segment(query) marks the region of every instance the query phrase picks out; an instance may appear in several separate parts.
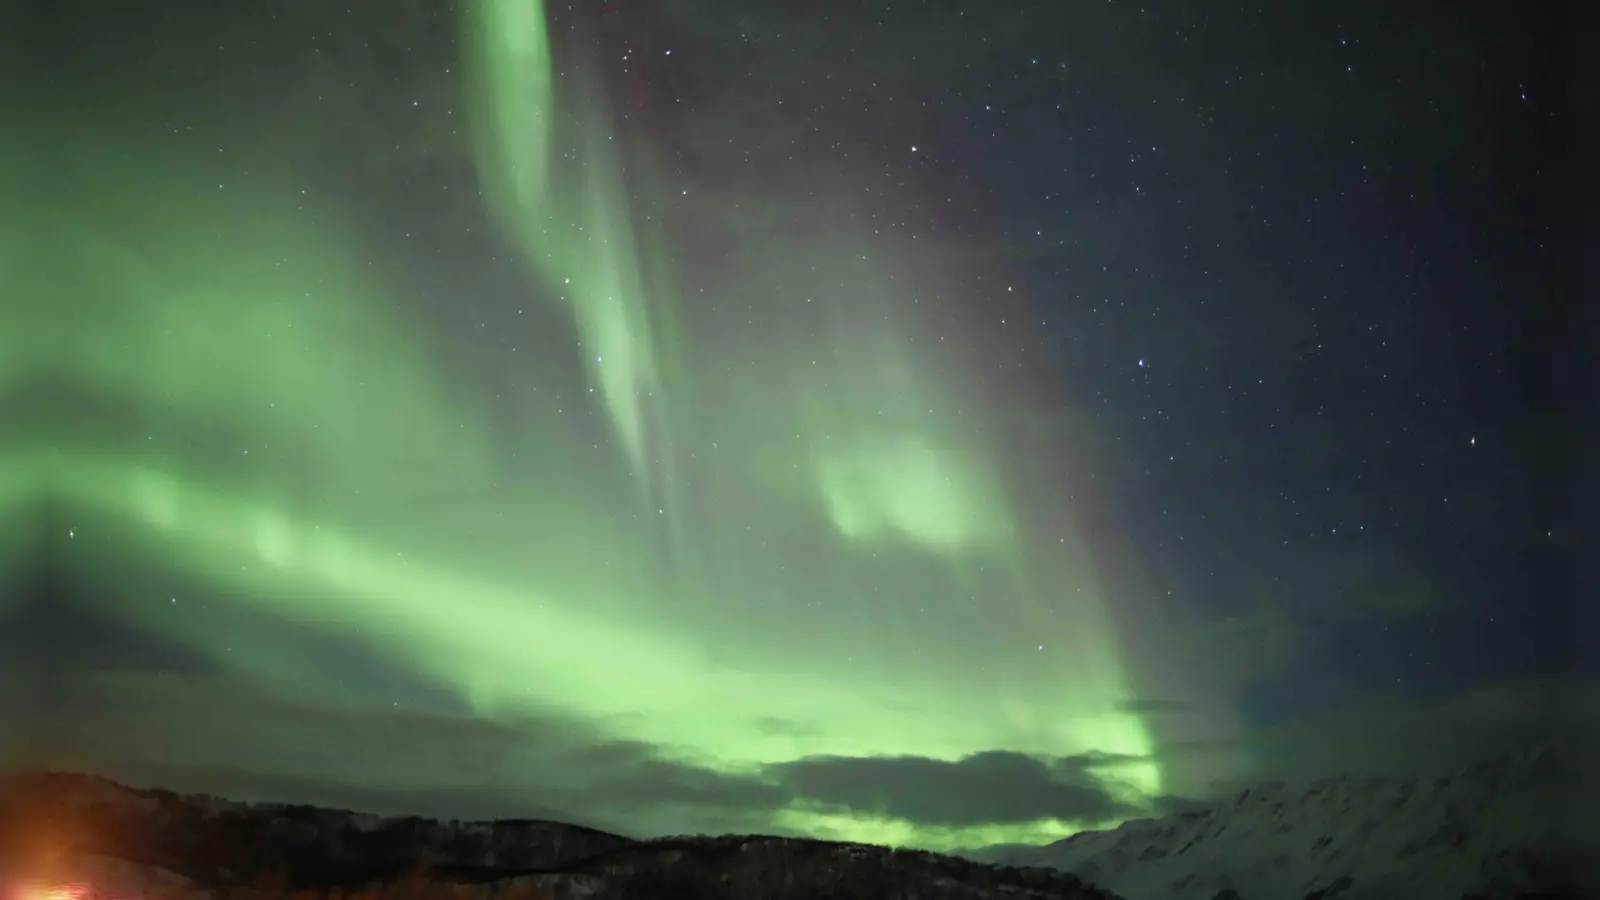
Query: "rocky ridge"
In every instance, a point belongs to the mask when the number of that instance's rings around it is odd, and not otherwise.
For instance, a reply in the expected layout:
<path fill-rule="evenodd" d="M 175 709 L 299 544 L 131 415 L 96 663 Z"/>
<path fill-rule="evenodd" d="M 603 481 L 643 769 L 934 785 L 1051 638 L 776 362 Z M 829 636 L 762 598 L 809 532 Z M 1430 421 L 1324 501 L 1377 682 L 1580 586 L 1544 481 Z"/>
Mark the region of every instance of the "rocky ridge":
<path fill-rule="evenodd" d="M 541 821 L 450 822 L 377 816 L 304 806 L 236 803 L 206 796 L 133 789 L 91 776 L 50 773 L 11 779 L 0 788 L 0 834 L 18 871 L 45 834 L 54 896 L 87 900 L 166 897 L 217 900 L 294 892 L 306 897 L 450 896 L 456 900 L 695 898 L 699 900 L 775 900 L 830 897 L 842 900 L 1119 900 L 1116 896 L 1059 871 L 995 866 L 933 853 L 847 843 L 761 836 L 679 837 L 640 841 L 581 827 Z M 415 892 L 417 870 L 424 870 L 428 891 Z"/>

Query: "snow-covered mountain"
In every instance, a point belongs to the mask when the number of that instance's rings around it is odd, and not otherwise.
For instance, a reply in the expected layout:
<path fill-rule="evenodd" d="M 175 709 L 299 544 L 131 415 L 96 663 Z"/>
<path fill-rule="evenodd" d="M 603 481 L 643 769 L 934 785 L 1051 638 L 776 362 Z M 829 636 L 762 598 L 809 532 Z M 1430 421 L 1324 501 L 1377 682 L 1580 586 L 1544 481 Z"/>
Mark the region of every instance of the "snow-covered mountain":
<path fill-rule="evenodd" d="M 1463 897 L 1508 898 L 1551 891 L 1594 890 L 1600 855 L 1592 845 L 1585 854 L 1578 837 L 1579 817 L 1590 809 L 1573 794 L 1581 782 L 1572 760 L 1542 747 L 1432 778 L 1330 778 L 1299 786 L 1269 783 L 1247 789 L 1213 806 L 1158 819 L 1130 821 L 1113 830 L 1081 833 L 1044 847 L 997 849 L 980 857 L 1020 865 L 1048 866 L 1069 872 L 1132 900 L 1211 900 L 1220 895 L 1251 900 L 1279 900 L 1318 897 L 1346 900 L 1458 900 Z"/>

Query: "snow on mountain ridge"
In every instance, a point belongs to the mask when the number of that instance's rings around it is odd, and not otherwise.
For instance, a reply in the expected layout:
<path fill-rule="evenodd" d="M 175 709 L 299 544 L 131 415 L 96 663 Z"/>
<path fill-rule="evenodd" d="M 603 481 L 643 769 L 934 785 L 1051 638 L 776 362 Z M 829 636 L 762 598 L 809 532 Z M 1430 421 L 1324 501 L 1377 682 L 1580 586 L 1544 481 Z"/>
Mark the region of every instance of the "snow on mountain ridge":
<path fill-rule="evenodd" d="M 1080 833 L 1050 845 L 1007 854 L 1013 864 L 1048 866 L 1072 873 L 1132 900 L 1208 900 L 1229 889 L 1248 900 L 1318 896 L 1354 900 L 1405 897 L 1409 900 L 1457 900 L 1465 895 L 1500 897 L 1547 887 L 1568 849 L 1559 845 L 1561 817 L 1556 810 L 1567 771 L 1552 751 L 1542 748 L 1432 778 L 1326 778 L 1295 788 L 1276 781 L 1247 788 L 1207 809 L 1127 822 L 1113 830 Z"/>

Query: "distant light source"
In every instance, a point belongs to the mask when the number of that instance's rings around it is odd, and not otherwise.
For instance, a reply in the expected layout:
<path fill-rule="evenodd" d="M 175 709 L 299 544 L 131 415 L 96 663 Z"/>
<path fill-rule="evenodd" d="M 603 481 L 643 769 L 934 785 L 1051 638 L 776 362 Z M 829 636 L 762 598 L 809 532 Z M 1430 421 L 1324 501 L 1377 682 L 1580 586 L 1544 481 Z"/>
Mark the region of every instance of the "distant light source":
<path fill-rule="evenodd" d="M 24 881 L 16 885 L 7 893 L 16 900 L 89 900 L 93 893 L 86 885 L 79 883 L 61 883 Z"/>

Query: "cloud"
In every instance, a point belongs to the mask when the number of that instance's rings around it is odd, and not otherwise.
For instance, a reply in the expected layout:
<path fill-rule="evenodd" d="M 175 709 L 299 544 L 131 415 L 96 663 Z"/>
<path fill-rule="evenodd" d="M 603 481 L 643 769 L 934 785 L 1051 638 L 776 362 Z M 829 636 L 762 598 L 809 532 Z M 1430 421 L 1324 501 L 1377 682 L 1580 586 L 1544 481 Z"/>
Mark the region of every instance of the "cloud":
<path fill-rule="evenodd" d="M 752 770 L 649 741 L 617 740 L 584 719 L 554 715 L 491 719 L 453 712 L 334 703 L 237 675 L 178 677 L 167 672 L 88 672 L 72 678 L 74 693 L 94 699 L 89 713 L 37 718 L 28 724 L 38 738 L 26 746 L 54 767 L 97 772 L 127 782 L 250 800 L 310 803 L 380 813 L 449 818 L 538 817 L 642 836 L 687 831 L 770 831 L 777 813 L 797 806 L 896 817 L 919 825 L 955 827 L 1056 818 L 1071 821 L 1106 821 L 1138 812 L 1116 799 L 1096 771 L 1127 764 L 1128 757 L 1097 752 L 1048 760 L 997 749 L 952 762 L 923 757 L 811 757 Z"/>
<path fill-rule="evenodd" d="M 1050 761 L 1051 770 L 1058 779 L 1077 780 L 1097 777 L 1091 774 L 1093 770 L 1121 767 L 1134 763 L 1142 763 L 1152 761 L 1152 756 L 1140 754 L 1117 753 L 1094 750 L 1090 750 L 1082 753 L 1055 758 Z"/>
<path fill-rule="evenodd" d="M 1283 612 L 1268 609 L 1204 622 L 1183 633 L 1178 653 L 1192 671 L 1203 672 L 1225 690 L 1238 690 L 1280 675 L 1298 659 L 1298 655 L 1308 643 L 1305 625 Z"/>
<path fill-rule="evenodd" d="M 0 671 L 12 677 L 45 680 L 56 672 L 113 671 L 161 671 L 185 674 L 204 674 L 218 671 L 207 656 L 178 640 L 146 631 L 125 628 L 120 621 L 87 604 L 75 601 L 76 584 L 48 573 L 29 573 L 23 592 L 0 608 Z"/>
<path fill-rule="evenodd" d="M 495 719 L 451 712 L 329 702 L 239 676 L 177 677 L 167 672 L 84 672 L 57 679 L 56 692 L 85 699 L 82 705 L 66 711 L 38 710 L 25 720 L 14 716 L 0 722 L 0 762 L 32 762 L 102 774 L 125 782 L 253 800 L 329 805 L 383 814 L 412 814 L 443 818 L 539 817 L 579 823 L 614 831 L 635 832 L 639 821 L 742 821 L 783 808 L 791 795 L 758 775 L 726 771 L 717 760 L 684 758 L 675 748 L 609 738 L 589 720 L 550 713 Z"/>
<path fill-rule="evenodd" d="M 997 750 L 978 753 L 953 762 L 915 756 L 887 757 L 812 757 L 770 767 L 767 772 L 798 799 L 861 813 L 888 815 L 924 825 L 956 827 L 1023 822 L 1052 818 L 1070 821 L 1104 821 L 1135 812 L 1115 798 L 1083 765 L 1061 765 L 1018 753 Z"/>
<path fill-rule="evenodd" d="M 795 808 L 896 817 L 918 825 L 956 828 L 1044 819 L 1097 823 L 1188 807 L 1181 797 L 1159 797 L 1132 809 L 1116 789 L 1118 772 L 1131 764 L 1154 761 L 1170 776 L 1189 766 L 1197 777 L 1165 789 L 1197 796 L 1231 793 L 1242 783 L 1268 779 L 1302 780 L 1335 774 L 1432 774 L 1533 743 L 1565 741 L 1600 747 L 1600 681 L 1541 679 L 1487 685 L 1438 700 L 1379 698 L 1341 711 L 1248 731 L 1237 740 L 1165 741 L 1149 758 L 1094 751 L 1046 759 L 997 749 L 950 761 L 917 756 L 875 757 L 815 756 L 749 770 L 665 744 L 615 739 L 587 720 L 554 715 L 493 719 L 449 712 L 335 705 L 248 679 L 123 670 L 77 675 L 72 691 L 94 703 L 22 723 L 38 739 L 26 744 L 53 766 L 101 772 L 121 780 L 247 799 L 303 802 L 376 812 L 448 818 L 536 817 L 571 822 L 636 836 L 693 831 L 771 831 L 778 812 Z M 0 721 L 0 748 L 20 746 L 5 735 L 20 722 Z"/>
<path fill-rule="evenodd" d="M 1510 679 L 1479 685 L 1439 699 L 1419 699 L 1394 696 L 1373 697 L 1336 711 L 1257 728 L 1242 739 L 1244 766 L 1215 784 L 1209 794 L 1228 794 L 1244 784 L 1266 779 L 1302 781 L 1330 775 L 1429 776 L 1536 745 L 1577 748 L 1593 757 L 1600 749 L 1600 679 L 1550 678 Z M 1181 748 L 1164 749 L 1163 756 L 1180 754 Z"/>
<path fill-rule="evenodd" d="M 756 727 L 764 734 L 770 736 L 793 737 L 808 737 L 820 733 L 821 729 L 815 724 L 795 721 L 774 717 L 762 717 L 756 721 Z"/>
<path fill-rule="evenodd" d="M 353 785 L 437 783 L 446 785 L 510 777 L 531 762 L 598 739 L 591 727 L 581 721 L 552 715 L 494 720 L 456 713 L 337 702 L 325 694 L 309 694 L 240 675 L 180 676 L 165 672 L 127 671 L 60 673 L 48 686 L 50 693 L 82 699 L 79 709 L 38 708 L 24 721 L 0 722 L 0 734 L 11 728 L 30 732 L 35 753 L 50 753 L 52 765 L 133 771 L 146 765 L 209 767 L 230 766 L 270 778 L 305 774 Z"/>
<path fill-rule="evenodd" d="M 1213 804 L 1198 799 L 1173 795 L 1161 795 L 1150 799 L 1149 803 L 1152 815 L 1156 817 L 1163 817 L 1209 809 Z"/>
<path fill-rule="evenodd" d="M 1189 704 L 1183 701 L 1159 699 L 1128 699 L 1117 702 L 1115 709 L 1120 712 L 1135 714 L 1152 714 L 1183 711 L 1189 708 Z"/>
<path fill-rule="evenodd" d="M 414 786 L 391 784 L 356 784 L 304 774 L 273 772 L 227 764 L 211 765 L 175 764 L 149 760 L 107 768 L 97 768 L 95 772 L 133 786 L 157 786 L 184 793 L 204 793 L 239 801 L 300 803 L 336 809 L 393 816 L 415 815 L 440 819 L 480 820 L 502 818 L 544 819 L 629 835 L 621 821 L 608 821 L 582 809 L 559 808 L 548 804 L 538 794 L 504 786 Z"/>
<path fill-rule="evenodd" d="M 639 810 L 670 806 L 695 807 L 710 811 L 741 811 L 774 810 L 786 805 L 789 798 L 783 790 L 757 776 L 723 771 L 713 764 L 671 758 L 669 750 L 647 742 L 621 741 L 583 747 L 566 756 L 576 773 L 582 773 L 582 786 L 564 792 L 578 802 L 601 805 L 608 809 Z"/>
<path fill-rule="evenodd" d="M 1359 548 L 1322 549 L 1303 552 L 1297 562 L 1300 571 L 1315 573 L 1312 583 L 1300 586 L 1296 606 L 1336 620 L 1369 617 L 1401 618 L 1450 609 L 1456 601 L 1397 551 L 1384 551 L 1363 545 Z"/>

